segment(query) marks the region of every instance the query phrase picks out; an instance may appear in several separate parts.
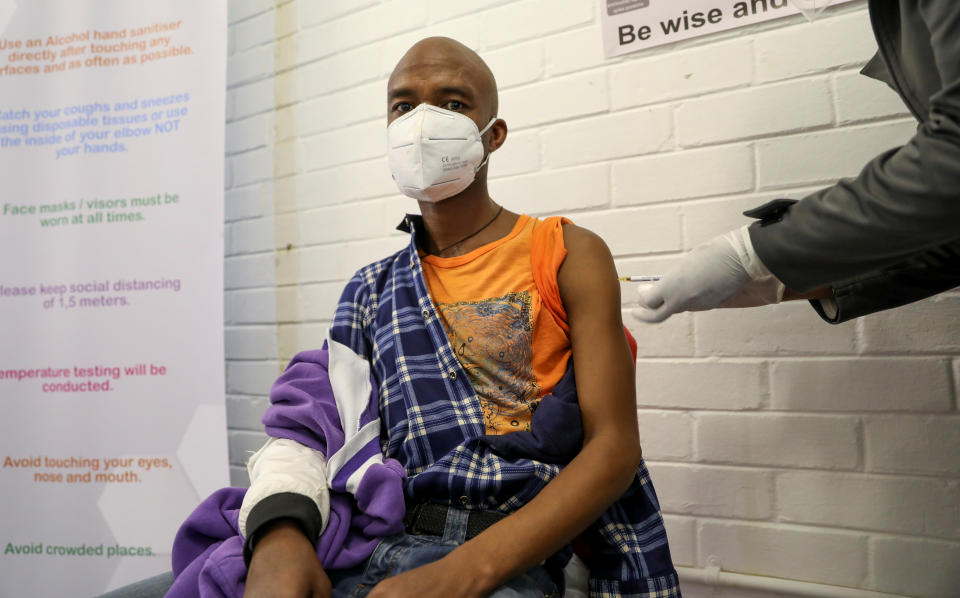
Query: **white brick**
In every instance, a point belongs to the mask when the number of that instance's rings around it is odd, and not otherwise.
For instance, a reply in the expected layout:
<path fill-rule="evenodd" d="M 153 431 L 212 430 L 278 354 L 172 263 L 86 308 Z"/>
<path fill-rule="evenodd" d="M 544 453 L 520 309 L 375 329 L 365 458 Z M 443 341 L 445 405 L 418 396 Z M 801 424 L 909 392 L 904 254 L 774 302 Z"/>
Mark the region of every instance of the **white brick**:
<path fill-rule="evenodd" d="M 840 124 L 886 117 L 901 116 L 910 116 L 909 111 L 901 98 L 889 87 L 884 83 L 862 75 L 858 71 L 839 73 L 834 80 L 838 122 Z"/>
<path fill-rule="evenodd" d="M 589 23 L 593 20 L 594 3 L 580 0 L 521 0 L 499 8 L 490 9 L 482 13 L 482 30 L 484 34 L 484 46 L 495 47 L 514 42 L 532 38 L 536 38 L 584 24 Z"/>
<path fill-rule="evenodd" d="M 726 517 L 740 519 L 769 519 L 773 513 L 773 478 L 772 473 L 742 468 L 692 466 L 684 464 L 649 464 L 651 475 L 655 482 L 662 510 L 667 513 L 691 515 Z"/>
<path fill-rule="evenodd" d="M 945 359 L 923 359 L 902 358 L 898 359 L 821 359 L 813 361 L 784 361 L 773 364 L 771 371 L 771 408 L 798 411 L 901 411 L 908 407 L 913 411 L 950 411 L 953 406 L 953 392 L 949 361 Z"/>
<path fill-rule="evenodd" d="M 243 326 L 241 327 L 228 327 L 225 331 L 225 355 L 227 359 L 244 359 L 248 360 L 265 359 L 277 359 L 277 345 L 275 328 L 260 326 Z"/>
<path fill-rule="evenodd" d="M 693 416 L 689 413 L 674 411 L 663 411 L 640 409 L 638 413 L 639 431 L 644 460 L 686 460 L 693 456 Z"/>
<path fill-rule="evenodd" d="M 758 158 L 759 186 L 764 188 L 823 182 L 831 183 L 843 177 L 852 177 L 858 175 L 866 164 L 884 151 L 901 145 L 914 135 L 916 124 L 911 121 L 895 122 L 837 129 L 774 139 L 758 141 L 756 145 Z"/>
<path fill-rule="evenodd" d="M 888 538 L 872 538 L 871 543 L 871 568 L 873 572 L 874 587 L 880 591 L 891 592 L 923 598 L 954 598 L 960 585 L 960 543 L 890 537 Z"/>
<path fill-rule="evenodd" d="M 389 0 L 359 11 L 350 13 L 327 23 L 314 32 L 316 37 L 322 40 L 324 46 L 335 52 L 341 52 L 359 46 L 372 44 L 378 40 L 407 31 L 418 29 L 426 24 L 426 13 L 425 0 Z M 306 60 L 317 58 L 320 56 L 309 55 L 302 58 Z"/>
<path fill-rule="evenodd" d="M 876 313 L 862 319 L 862 330 L 863 350 L 868 353 L 921 353 L 960 354 L 960 296 L 941 296 L 892 310 Z"/>
<path fill-rule="evenodd" d="M 233 26 L 235 39 L 235 52 L 241 53 L 245 50 L 271 42 L 275 39 L 274 12 L 270 10 L 239 23 Z"/>
<path fill-rule="evenodd" d="M 898 415 L 867 417 L 864 422 L 866 463 L 867 471 L 960 475 L 960 416 L 926 416 Z M 903 396 L 904 408 L 910 408 L 911 396 Z"/>
<path fill-rule="evenodd" d="M 301 351 L 312 350 L 321 348 L 328 335 L 328 323 L 309 323 L 307 324 L 285 324 L 278 327 L 278 345 L 280 356 L 283 361 L 288 361 Z"/>
<path fill-rule="evenodd" d="M 763 363 L 739 363 L 696 361 L 692 360 L 675 362 L 653 361 L 639 361 L 637 365 L 636 382 L 637 401 L 640 406 L 678 408 L 724 410 L 754 409 L 760 406 L 765 392 L 766 371 Z"/>
<path fill-rule="evenodd" d="M 467 17 L 426 26 L 404 34 L 394 36 L 379 43 L 381 54 L 381 73 L 387 75 L 392 72 L 402 56 L 416 43 L 428 37 L 446 37 L 456 40 L 474 51 L 478 51 L 483 49 L 480 38 L 481 19 L 479 15 Z"/>
<path fill-rule="evenodd" d="M 761 205 L 785 194 L 779 193 L 768 195 L 755 195 L 731 197 L 712 201 L 705 201 L 684 203 L 681 207 L 683 217 L 685 246 L 691 249 L 713 238 L 755 221 L 743 215 L 743 212 Z"/>
<path fill-rule="evenodd" d="M 428 13 L 432 21 L 444 21 L 470 13 L 479 13 L 496 6 L 516 1 L 514 0 L 472 0 L 469 2 L 451 2 L 448 0 L 428 0 Z"/>
<path fill-rule="evenodd" d="M 538 80 L 542 77 L 544 69 L 544 54 L 543 45 L 539 41 L 510 47 L 483 54 L 483 58 L 495 76 L 498 89 L 502 91 L 506 89 Z"/>
<path fill-rule="evenodd" d="M 669 107 L 624 112 L 552 125 L 543 132 L 544 166 L 553 168 L 671 150 L 673 146 L 673 134 L 672 111 Z"/>
<path fill-rule="evenodd" d="M 299 216 L 300 233 L 306 245 L 329 243 L 377 237 L 382 231 L 379 215 L 382 211 L 382 202 L 373 201 L 301 212 Z"/>
<path fill-rule="evenodd" d="M 380 157 L 386 154 L 386 135 L 384 121 L 377 120 L 336 130 L 307 138 L 304 142 L 304 151 L 305 169 L 311 170 Z"/>
<path fill-rule="evenodd" d="M 390 172 L 385 156 L 372 160 L 353 163 L 336 167 L 338 198 L 341 201 L 350 201 L 384 196 L 399 193 Z M 399 223 L 399 217 L 395 220 Z"/>
<path fill-rule="evenodd" d="M 322 24 L 352 12 L 358 11 L 370 6 L 377 4 L 378 0 L 324 0 L 319 2 L 315 1 L 309 1 L 303 2 L 301 9 L 301 19 L 304 26 L 312 26 Z"/>
<path fill-rule="evenodd" d="M 227 361 L 226 366 L 226 384 L 228 393 L 267 396 L 271 386 L 282 370 L 279 364 L 275 362 L 251 361 Z"/>
<path fill-rule="evenodd" d="M 274 108 L 274 79 L 267 79 L 258 82 L 247 84 L 232 90 L 233 118 L 238 119 L 270 110 Z"/>
<path fill-rule="evenodd" d="M 236 121 L 226 124 L 225 131 L 225 144 L 227 154 L 233 154 L 238 152 L 261 148 L 272 142 L 271 135 L 273 118 L 268 113 Z"/>
<path fill-rule="evenodd" d="M 340 283 L 308 285 L 302 287 L 303 317 L 308 320 L 332 320 L 344 285 Z"/>
<path fill-rule="evenodd" d="M 631 255 L 679 250 L 682 245 L 679 212 L 673 207 L 650 207 L 646 208 L 622 209 L 578 215 L 575 219 L 576 223 L 595 232 L 605 240 L 614 256 Z"/>
<path fill-rule="evenodd" d="M 335 91 L 352 87 L 362 83 L 381 78 L 384 73 L 381 67 L 381 59 L 380 48 L 375 44 L 345 52 L 306 66 L 295 71 L 299 78 L 301 91 L 303 98 L 311 98 Z"/>
<path fill-rule="evenodd" d="M 709 462 L 813 468 L 831 470 L 856 468 L 859 464 L 859 444 L 856 418 L 840 416 L 786 415 L 758 414 L 724 414 L 702 413 L 697 415 L 696 440 L 697 453 L 700 461 Z"/>
<path fill-rule="evenodd" d="M 660 102 L 685 97 L 697 97 L 711 92 L 749 85 L 752 80 L 752 54 L 750 41 L 737 40 L 732 42 L 713 44 L 691 50 L 650 56 L 638 54 L 620 65 L 611 67 L 611 102 L 614 109 Z M 597 47 L 601 46 L 598 40 L 594 40 Z"/>
<path fill-rule="evenodd" d="M 274 87 L 274 102 L 277 107 L 287 106 L 300 101 L 304 100 L 307 96 L 305 89 L 309 82 L 307 68 L 300 68 L 277 73 L 273 79 Z M 282 59 L 278 58 L 277 62 L 280 63 Z"/>
<path fill-rule="evenodd" d="M 277 270 L 277 284 L 294 284 L 312 282 L 323 282 L 339 280 L 343 279 L 340 265 L 345 253 L 344 244 L 336 244 L 302 249 L 298 249 L 278 255 Z"/>
<path fill-rule="evenodd" d="M 245 465 L 251 455 L 261 448 L 268 438 L 264 432 L 258 432 L 238 430 L 228 432 L 229 454 L 230 463 L 234 465 Z"/>
<path fill-rule="evenodd" d="M 677 110 L 678 140 L 682 146 L 693 146 L 808 129 L 832 124 L 833 118 L 833 107 L 827 79 L 809 79 L 731 92 L 685 102 Z"/>
<path fill-rule="evenodd" d="M 696 567 L 696 520 L 691 518 L 678 516 L 664 515 L 663 519 L 668 538 L 672 562 L 676 566 Z M 684 591 L 686 597 L 686 585 Z"/>
<path fill-rule="evenodd" d="M 380 119 L 384 132 L 383 138 L 386 139 L 386 83 L 381 80 L 340 91 L 312 100 L 297 104 L 289 108 L 283 119 L 278 116 L 278 139 L 297 136 L 303 137 L 340 128 L 349 125 Z"/>
<path fill-rule="evenodd" d="M 603 73 L 588 72 L 544 81 L 506 91 L 500 95 L 500 115 L 511 128 L 518 129 L 556 121 L 567 121 L 574 118 L 607 111 L 608 107 L 608 92 L 607 80 Z"/>
<path fill-rule="evenodd" d="M 609 190 L 610 186 L 609 167 L 605 164 L 551 171 L 543 171 L 532 174 L 493 180 L 489 184 L 492 196 L 509 209 L 519 212 L 533 214 L 558 214 L 569 211 L 609 205 Z"/>
<path fill-rule="evenodd" d="M 867 535 L 795 528 L 773 525 L 750 525 L 720 522 L 702 522 L 699 531 L 701 566 L 713 555 L 719 557 L 723 570 L 853 587 L 861 585 L 867 573 Z"/>
<path fill-rule="evenodd" d="M 236 487 L 249 487 L 250 483 L 248 473 L 245 466 L 234 465 L 230 465 L 230 485 Z"/>
<path fill-rule="evenodd" d="M 695 313 L 695 331 L 698 355 L 806 355 L 853 354 L 855 349 L 856 323 L 850 322 L 834 326 L 824 323 L 807 302 L 798 301 L 784 304 L 746 309 L 723 309 Z"/>
<path fill-rule="evenodd" d="M 274 53 L 272 45 L 265 45 L 232 55 L 228 58 L 227 69 L 227 87 L 233 87 L 239 84 L 264 78 L 272 75 L 274 71 Z"/>
<path fill-rule="evenodd" d="M 489 159 L 488 175 L 490 179 L 507 176 L 535 172 L 541 168 L 541 143 L 540 134 L 536 131 L 526 131 L 528 132 L 509 133 L 506 141 Z M 391 191 L 397 189 L 388 173 L 387 177 L 390 181 Z M 385 160 L 383 170 L 388 172 Z"/>
<path fill-rule="evenodd" d="M 876 43 L 870 24 L 869 18 L 864 10 L 852 14 L 819 20 L 813 24 L 782 28 L 769 33 L 757 35 L 755 39 L 757 62 L 757 80 L 767 81 L 817 73 L 834 68 L 861 64 L 867 61 L 876 51 Z"/>
<path fill-rule="evenodd" d="M 279 213 L 291 211 L 298 209 L 307 209 L 334 204 L 343 197 L 338 184 L 338 170 L 330 169 L 300 174 L 275 181 L 275 210 Z"/>
<path fill-rule="evenodd" d="M 272 183 L 262 183 L 233 189 L 225 191 L 225 222 L 232 222 L 237 220 L 260 217 L 269 212 L 272 201 Z"/>
<path fill-rule="evenodd" d="M 226 399 L 228 426 L 232 429 L 242 429 L 260 431 L 264 429 L 261 420 L 263 414 L 269 405 L 269 400 L 265 397 L 229 396 Z"/>
<path fill-rule="evenodd" d="M 613 166 L 614 190 L 613 188 L 614 205 L 626 205 L 642 203 L 652 203 L 749 191 L 754 187 L 753 151 L 749 146 L 726 146 L 693 151 L 682 151 L 615 162 Z"/>
<path fill-rule="evenodd" d="M 269 180 L 273 178 L 274 160 L 272 148 L 262 148 L 236 155 L 233 159 L 233 185 L 240 186 Z"/>
<path fill-rule="evenodd" d="M 231 0 L 227 3 L 228 9 L 228 21 L 231 25 L 240 21 L 251 18 L 253 16 L 271 10 L 274 5 L 274 0 Z"/>
<path fill-rule="evenodd" d="M 274 162 L 274 177 L 278 178 L 296 174 L 304 170 L 304 151 L 303 144 L 298 140 L 294 139 L 278 143 L 273 146 Z"/>
<path fill-rule="evenodd" d="M 622 316 L 624 322 L 637 342 L 637 353 L 639 358 L 650 357 L 693 357 L 695 352 L 692 314 L 686 313 L 674 315 L 666 321 L 655 326 L 640 322 L 631 316 L 631 312 L 637 305 L 637 298 L 636 283 L 622 283 L 622 285 L 634 285 L 622 295 L 623 303 L 631 306 L 630 310 L 625 310 Z"/>
<path fill-rule="evenodd" d="M 339 272 L 338 279 L 345 281 L 350 277 L 360 268 L 375 261 L 388 257 L 408 245 L 409 239 L 404 235 L 390 238 L 368 241 L 351 242 L 344 245 L 343 250 L 343 258 L 337 264 Z"/>
<path fill-rule="evenodd" d="M 226 293 L 228 310 L 227 315 L 230 321 L 239 324 L 262 324 L 276 322 L 277 312 L 276 292 L 274 288 L 259 289 L 238 291 L 233 291 Z"/>
<path fill-rule="evenodd" d="M 230 239 L 233 252 L 237 254 L 255 253 L 275 249 L 275 236 L 274 219 L 270 217 L 236 222 L 231 225 Z"/>
<path fill-rule="evenodd" d="M 226 289 L 236 289 L 269 286 L 274 285 L 274 275 L 273 256 L 268 254 L 261 255 L 232 257 L 226 259 L 224 263 L 224 284 Z"/>
<path fill-rule="evenodd" d="M 960 537 L 960 482 L 920 478 L 903 478 L 872 476 L 857 474 L 831 474 L 815 472 L 783 472 L 777 476 L 777 502 L 780 521 L 791 522 L 955 538 Z"/>
<path fill-rule="evenodd" d="M 300 28 L 300 22 L 301 2 L 297 1 L 293 1 L 277 6 L 275 10 L 275 37 L 280 38 L 296 33 Z"/>
<path fill-rule="evenodd" d="M 599 41 L 601 37 L 601 30 L 596 27 L 590 27 L 552 36 L 544 40 L 545 54 L 545 70 L 551 76 L 556 76 L 603 65 L 605 61 L 602 45 Z"/>

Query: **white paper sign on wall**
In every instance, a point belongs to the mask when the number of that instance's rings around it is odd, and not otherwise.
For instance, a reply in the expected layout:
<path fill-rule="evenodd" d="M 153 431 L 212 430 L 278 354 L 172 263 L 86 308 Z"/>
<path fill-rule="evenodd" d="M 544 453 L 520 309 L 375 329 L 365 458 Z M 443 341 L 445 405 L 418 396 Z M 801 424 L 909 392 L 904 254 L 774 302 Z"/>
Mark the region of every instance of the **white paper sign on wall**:
<path fill-rule="evenodd" d="M 818 15 L 827 5 L 846 3 L 854 0 L 802 0 L 799 5 L 793 0 L 600 0 L 600 5 L 605 54 L 609 58 L 666 44 L 765 21 L 800 14 L 812 18 Z"/>

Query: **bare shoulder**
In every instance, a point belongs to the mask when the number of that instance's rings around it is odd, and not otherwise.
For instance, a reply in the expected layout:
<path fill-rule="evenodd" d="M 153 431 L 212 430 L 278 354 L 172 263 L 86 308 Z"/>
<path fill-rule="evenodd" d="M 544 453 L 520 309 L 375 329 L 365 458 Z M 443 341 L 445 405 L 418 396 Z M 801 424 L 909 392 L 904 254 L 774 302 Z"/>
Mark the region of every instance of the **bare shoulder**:
<path fill-rule="evenodd" d="M 591 258 L 609 257 L 610 253 L 609 249 L 603 239 L 598 235 L 588 229 L 584 228 L 572 223 L 567 223 L 562 226 L 564 243 L 568 253 L 568 258 L 571 256 L 578 260 L 584 258 Z"/>
<path fill-rule="evenodd" d="M 611 253 L 605 241 L 597 234 L 585 228 L 572 224 L 564 224 L 563 229 L 563 237 L 567 255 L 558 273 L 558 283 L 565 306 L 569 309 L 580 295 L 603 296 L 612 293 L 619 294 L 619 286 L 616 279 L 616 271 Z"/>

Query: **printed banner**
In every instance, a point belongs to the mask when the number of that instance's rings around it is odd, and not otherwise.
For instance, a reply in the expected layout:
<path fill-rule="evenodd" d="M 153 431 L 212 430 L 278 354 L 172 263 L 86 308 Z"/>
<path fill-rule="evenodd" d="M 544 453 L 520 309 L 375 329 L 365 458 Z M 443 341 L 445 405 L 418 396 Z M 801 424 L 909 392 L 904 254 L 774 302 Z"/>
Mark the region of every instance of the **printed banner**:
<path fill-rule="evenodd" d="M 605 56 L 609 58 L 670 43 L 752 24 L 802 13 L 812 17 L 830 4 L 841 4 L 854 0 L 803 0 L 800 8 L 790 0 L 600 0 L 600 6 Z"/>
<path fill-rule="evenodd" d="M 0 597 L 90 596 L 169 569 L 172 538 L 186 515 L 214 489 L 228 484 L 223 364 L 223 206 L 226 1 L 0 0 L 0 482 L 3 514 L 0 521 Z"/>

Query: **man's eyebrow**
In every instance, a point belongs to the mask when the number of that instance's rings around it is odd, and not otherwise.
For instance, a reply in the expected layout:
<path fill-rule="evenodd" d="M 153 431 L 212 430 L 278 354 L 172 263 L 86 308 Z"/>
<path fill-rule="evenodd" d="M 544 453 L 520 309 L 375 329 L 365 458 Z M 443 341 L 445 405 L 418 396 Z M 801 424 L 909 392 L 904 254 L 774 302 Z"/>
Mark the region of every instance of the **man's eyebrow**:
<path fill-rule="evenodd" d="M 388 96 L 388 100 L 392 100 L 398 97 L 407 96 L 413 95 L 413 91 L 408 88 L 396 88 L 389 91 Z"/>
<path fill-rule="evenodd" d="M 441 94 L 448 95 L 459 95 L 468 99 L 472 100 L 474 95 L 469 88 L 458 86 L 445 86 L 438 90 Z M 408 97 L 414 95 L 414 91 L 409 88 L 402 87 L 390 90 L 388 94 L 388 100 L 393 100 L 400 97 Z"/>
<path fill-rule="evenodd" d="M 439 90 L 442 94 L 449 95 L 460 95 L 466 98 L 471 99 L 473 98 L 473 94 L 469 88 L 462 87 L 456 86 L 446 86 L 448 87 L 443 87 Z"/>

